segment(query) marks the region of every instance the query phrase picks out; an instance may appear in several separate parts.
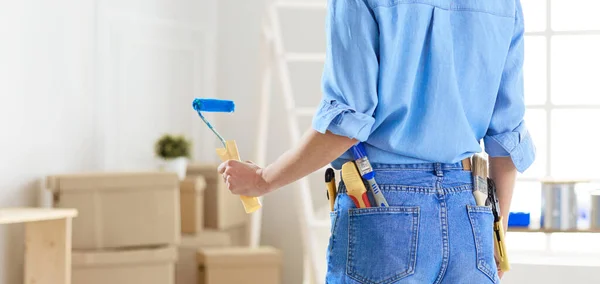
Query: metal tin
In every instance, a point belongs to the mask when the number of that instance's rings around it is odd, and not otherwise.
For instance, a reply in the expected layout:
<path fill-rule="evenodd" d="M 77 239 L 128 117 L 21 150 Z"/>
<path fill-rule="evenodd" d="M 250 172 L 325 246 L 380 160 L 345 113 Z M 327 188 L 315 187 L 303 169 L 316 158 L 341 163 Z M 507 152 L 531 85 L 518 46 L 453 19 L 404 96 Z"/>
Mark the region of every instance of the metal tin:
<path fill-rule="evenodd" d="M 575 182 L 544 182 L 542 185 L 542 202 L 541 223 L 541 227 L 545 229 L 562 230 L 568 230 L 577 229 L 577 197 L 575 191 Z"/>
<path fill-rule="evenodd" d="M 591 223 L 590 225 L 591 229 L 596 229 L 596 230 L 600 229 L 600 190 L 593 193 L 592 192 L 591 199 Z"/>

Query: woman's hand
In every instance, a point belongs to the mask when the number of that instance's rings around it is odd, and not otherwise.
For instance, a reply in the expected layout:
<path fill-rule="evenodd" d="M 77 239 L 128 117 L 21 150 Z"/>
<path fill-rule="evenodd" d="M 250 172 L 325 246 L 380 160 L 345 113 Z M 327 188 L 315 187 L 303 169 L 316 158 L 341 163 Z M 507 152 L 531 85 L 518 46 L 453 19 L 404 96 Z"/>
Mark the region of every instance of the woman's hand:
<path fill-rule="evenodd" d="M 242 162 L 234 160 L 229 160 L 224 162 L 218 167 L 218 171 L 222 176 L 228 188 L 233 194 L 254 197 L 258 197 L 266 194 L 270 191 L 268 183 L 265 180 L 262 175 L 262 168 L 259 167 L 251 162 Z"/>
<path fill-rule="evenodd" d="M 218 171 L 222 174 L 228 188 L 232 193 L 240 195 L 255 197 L 261 196 L 285 186 L 327 165 L 340 156 L 359 141 L 346 137 L 335 135 L 329 132 L 322 134 L 314 130 L 310 129 L 293 149 L 287 151 L 282 155 L 273 163 L 263 169 L 250 162 L 243 162 L 232 160 L 227 161 L 223 163 L 218 167 Z"/>

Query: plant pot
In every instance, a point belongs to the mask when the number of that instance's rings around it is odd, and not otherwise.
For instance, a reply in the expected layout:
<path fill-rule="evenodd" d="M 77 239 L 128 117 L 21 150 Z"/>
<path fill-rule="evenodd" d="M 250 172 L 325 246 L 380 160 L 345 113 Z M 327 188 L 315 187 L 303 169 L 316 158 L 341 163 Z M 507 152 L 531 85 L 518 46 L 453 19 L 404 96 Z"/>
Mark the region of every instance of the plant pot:
<path fill-rule="evenodd" d="M 183 157 L 180 157 L 172 159 L 164 160 L 161 166 L 161 170 L 168 172 L 174 172 L 178 175 L 180 180 L 181 180 L 185 179 L 188 162 L 187 158 Z"/>

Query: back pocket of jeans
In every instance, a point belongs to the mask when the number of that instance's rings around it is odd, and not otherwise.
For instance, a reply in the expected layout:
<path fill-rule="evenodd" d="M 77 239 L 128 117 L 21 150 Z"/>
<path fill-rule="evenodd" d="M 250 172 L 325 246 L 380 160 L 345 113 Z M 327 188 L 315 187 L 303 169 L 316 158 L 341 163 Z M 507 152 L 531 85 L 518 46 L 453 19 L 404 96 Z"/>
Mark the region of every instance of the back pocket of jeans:
<path fill-rule="evenodd" d="M 377 207 L 373 208 L 349 209 L 349 234 L 347 272 L 348 276 L 362 283 L 371 284 L 377 284 L 392 283 L 413 274 L 415 270 L 418 241 L 420 207 Z"/>
<path fill-rule="evenodd" d="M 489 278 L 494 283 L 496 283 L 497 271 L 495 264 L 494 252 L 493 229 L 493 215 L 490 207 L 480 206 L 472 206 L 468 205 L 467 209 L 473 232 L 476 249 L 477 264 L 477 268 Z"/>

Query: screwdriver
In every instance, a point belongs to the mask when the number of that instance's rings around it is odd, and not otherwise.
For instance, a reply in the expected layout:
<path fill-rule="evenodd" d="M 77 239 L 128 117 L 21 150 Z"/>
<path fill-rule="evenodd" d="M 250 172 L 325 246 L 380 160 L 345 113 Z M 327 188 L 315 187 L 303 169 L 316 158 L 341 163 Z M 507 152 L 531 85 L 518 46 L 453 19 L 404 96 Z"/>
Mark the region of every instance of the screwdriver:
<path fill-rule="evenodd" d="M 350 161 L 345 163 L 342 167 L 342 178 L 347 190 L 347 194 L 351 197 L 357 208 L 364 208 L 371 207 L 368 197 L 366 188 L 354 162 Z"/>

